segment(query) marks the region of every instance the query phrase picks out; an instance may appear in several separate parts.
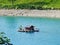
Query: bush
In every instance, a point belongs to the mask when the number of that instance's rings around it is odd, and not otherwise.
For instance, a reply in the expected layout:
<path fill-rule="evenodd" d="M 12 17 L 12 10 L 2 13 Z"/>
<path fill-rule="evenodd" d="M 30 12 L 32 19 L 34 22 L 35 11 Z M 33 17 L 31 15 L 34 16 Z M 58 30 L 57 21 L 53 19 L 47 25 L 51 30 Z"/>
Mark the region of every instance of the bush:
<path fill-rule="evenodd" d="M 10 44 L 10 39 L 8 38 L 4 35 L 5 33 L 4 32 L 0 32 L 0 44 L 6 44 L 4 43 L 9 44 Z"/>

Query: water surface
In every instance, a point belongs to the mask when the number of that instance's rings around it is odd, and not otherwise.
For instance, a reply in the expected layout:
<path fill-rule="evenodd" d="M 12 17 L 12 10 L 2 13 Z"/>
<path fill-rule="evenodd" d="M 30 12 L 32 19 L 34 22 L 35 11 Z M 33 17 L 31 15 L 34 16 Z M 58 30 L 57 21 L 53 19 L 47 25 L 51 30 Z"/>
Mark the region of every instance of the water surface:
<path fill-rule="evenodd" d="M 0 32 L 5 32 L 7 36 L 11 39 L 11 43 L 13 43 L 13 45 L 60 45 L 60 19 L 56 19 L 52 18 L 54 19 L 48 18 L 41 18 L 33 17 L 35 18 L 31 17 L 21 17 L 7 16 L 0 16 Z M 18 32 L 18 31 L 20 25 L 24 26 L 23 27 L 31 25 L 33 25 L 41 31 L 39 32 L 32 33 L 28 33 Z"/>

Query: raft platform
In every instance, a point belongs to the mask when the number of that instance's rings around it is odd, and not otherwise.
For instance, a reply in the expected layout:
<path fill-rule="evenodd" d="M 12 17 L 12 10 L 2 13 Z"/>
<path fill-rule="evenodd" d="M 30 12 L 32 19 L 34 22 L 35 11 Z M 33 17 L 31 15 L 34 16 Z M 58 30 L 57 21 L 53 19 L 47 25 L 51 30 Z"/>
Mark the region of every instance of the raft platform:
<path fill-rule="evenodd" d="M 30 31 L 28 30 L 18 30 L 18 32 L 39 32 L 39 30 Z"/>

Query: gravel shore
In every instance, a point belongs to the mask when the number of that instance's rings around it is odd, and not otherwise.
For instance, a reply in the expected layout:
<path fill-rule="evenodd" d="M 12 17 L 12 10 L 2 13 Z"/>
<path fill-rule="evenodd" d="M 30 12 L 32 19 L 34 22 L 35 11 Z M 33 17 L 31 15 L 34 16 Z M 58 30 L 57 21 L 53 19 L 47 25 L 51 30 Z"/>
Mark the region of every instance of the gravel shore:
<path fill-rule="evenodd" d="M 24 16 L 37 17 L 47 17 L 56 18 L 60 18 L 60 10 L 22 10 L 18 9 L 20 10 L 12 9 L 7 10 L 9 9 L 0 9 L 0 16 Z"/>

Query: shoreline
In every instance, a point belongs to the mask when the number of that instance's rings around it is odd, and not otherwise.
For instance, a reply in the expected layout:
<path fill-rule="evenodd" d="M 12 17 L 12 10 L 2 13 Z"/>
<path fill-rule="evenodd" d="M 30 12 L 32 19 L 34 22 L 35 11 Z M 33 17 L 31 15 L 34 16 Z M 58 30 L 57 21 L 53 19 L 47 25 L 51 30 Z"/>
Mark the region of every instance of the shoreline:
<path fill-rule="evenodd" d="M 41 17 L 54 18 L 60 18 L 60 10 L 26 10 L 22 9 L 24 10 L 18 9 L 20 10 L 16 9 L 18 10 L 14 9 L 0 9 L 0 16 L 21 16 L 34 17 Z"/>

